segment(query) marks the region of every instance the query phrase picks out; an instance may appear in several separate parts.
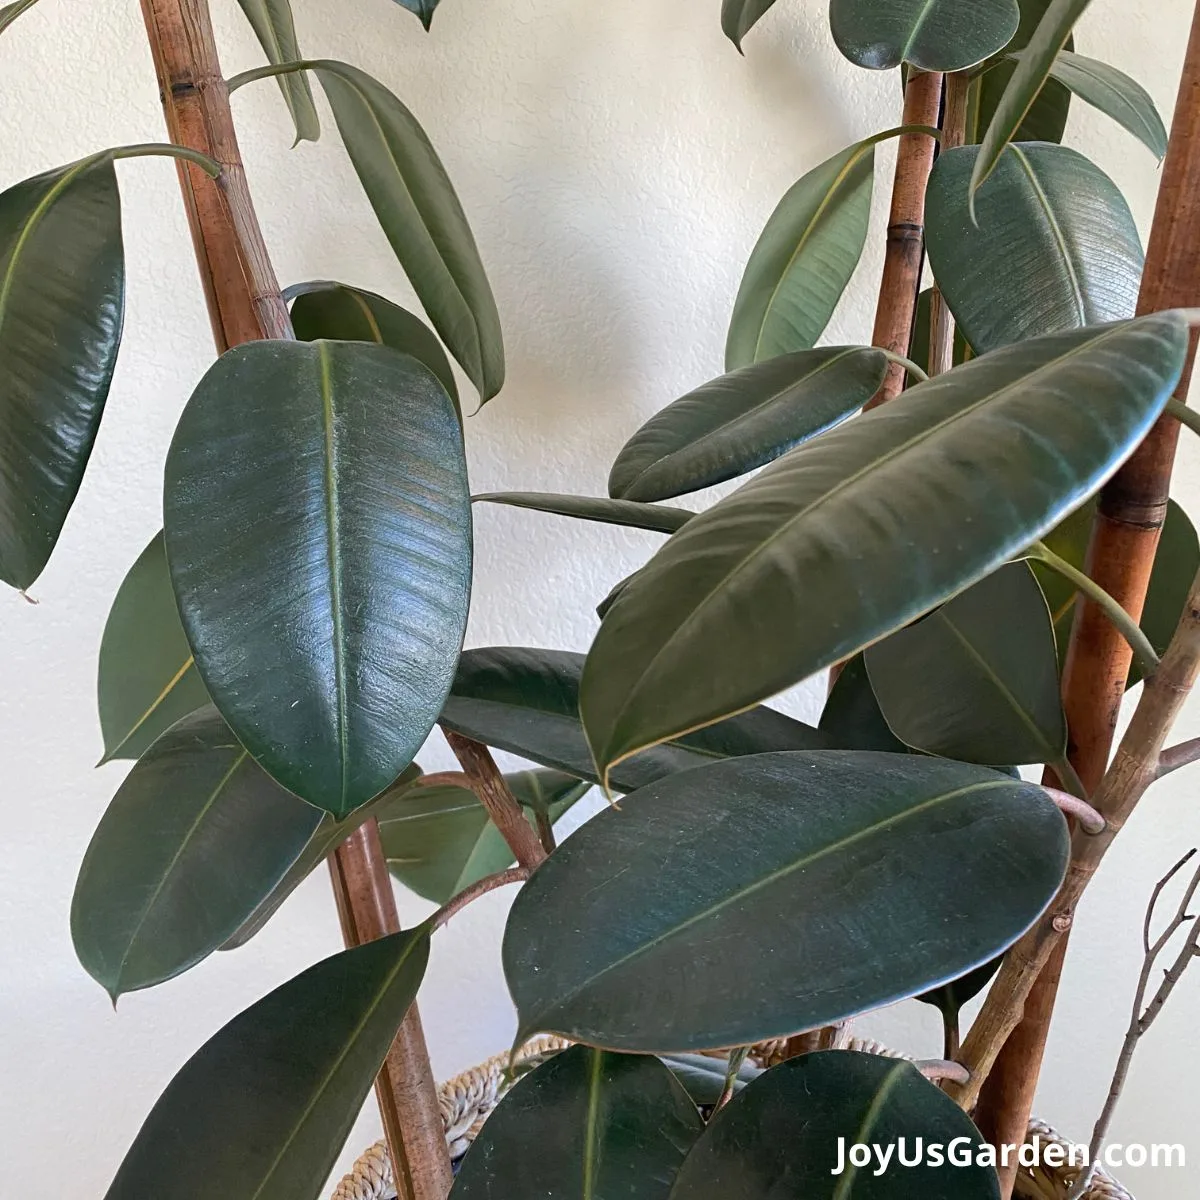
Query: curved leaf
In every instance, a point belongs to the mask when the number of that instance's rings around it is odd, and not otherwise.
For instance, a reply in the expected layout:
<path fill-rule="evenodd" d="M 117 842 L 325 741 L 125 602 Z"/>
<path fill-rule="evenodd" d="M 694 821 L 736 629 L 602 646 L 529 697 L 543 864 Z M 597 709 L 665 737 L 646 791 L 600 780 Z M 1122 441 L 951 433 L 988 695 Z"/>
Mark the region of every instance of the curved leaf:
<path fill-rule="evenodd" d="M 927 753 L 985 765 L 1056 763 L 1065 756 L 1067 731 L 1060 695 L 1055 636 L 1046 601 L 1028 564 L 1021 562 L 1005 565 L 917 623 L 867 648 L 865 660 L 874 693 L 889 727 L 907 745 Z"/>
<path fill-rule="evenodd" d="M 882 751 L 892 753 L 905 753 L 909 748 L 896 737 L 887 723 L 873 691 L 862 654 L 857 654 L 843 665 L 830 691 L 820 718 L 818 728 L 831 737 L 834 746 L 845 749 Z"/>
<path fill-rule="evenodd" d="M 734 306 L 726 345 L 725 366 L 729 371 L 786 353 L 812 348 L 824 330 L 860 258 L 867 234 L 873 184 L 875 139 L 854 144 L 805 175 L 789 189 L 767 223 L 749 259 Z"/>
<path fill-rule="evenodd" d="M 172 581 L 199 673 L 218 708 L 250 753 L 286 788 L 340 818 L 382 791 L 407 767 L 432 727 L 448 692 L 466 621 L 472 567 L 469 499 L 459 420 L 439 381 L 416 360 L 382 346 L 345 342 L 261 342 L 232 349 L 212 367 L 187 403 L 167 457 L 164 505 L 166 547 Z"/>
<path fill-rule="evenodd" d="M 251 758 L 211 706 L 185 718 L 157 740 L 126 777 L 92 837 L 77 880 L 71 911 L 72 934 L 79 961 L 113 998 L 175 977 L 204 959 L 231 936 L 286 874 L 320 823 L 322 814 L 276 784 Z"/>
<path fill-rule="evenodd" d="M 786 451 L 840 422 L 863 406 L 879 388 L 887 370 L 887 358 L 873 347 L 832 347 L 786 354 L 731 372 L 692 391 L 651 418 L 623 447 L 612 467 L 608 483 L 610 495 L 637 502 L 666 499 L 731 479 L 772 461 Z"/>
<path fill-rule="evenodd" d="M 157 533 L 123 579 L 109 613 L 100 645 L 98 672 L 98 706 L 105 751 L 102 762 L 118 759 L 138 759 L 160 735 L 178 720 L 211 702 L 195 666 L 180 620 L 168 570 L 162 531 Z"/>
<path fill-rule="evenodd" d="M 0 8 L 0 34 L 24 12 L 34 4 L 37 0 L 13 0 L 13 2 Z"/>
<path fill-rule="evenodd" d="M 924 71 L 959 71 L 978 64 L 1007 45 L 1017 31 L 1020 14 L 1016 0 L 975 0 L 965 4 L 960 0 L 830 0 L 830 23 L 834 39 L 842 54 L 857 65 L 876 70 L 890 69 L 907 63 Z"/>
<path fill-rule="evenodd" d="M 439 0 L 396 0 L 402 7 L 416 15 L 426 31 L 430 30 L 433 15 Z"/>
<path fill-rule="evenodd" d="M 457 385 L 447 356 L 436 336 L 418 317 L 375 293 L 334 282 L 316 281 L 289 288 L 288 295 L 292 297 L 291 318 L 296 337 L 305 341 L 324 339 L 373 342 L 385 345 L 412 356 L 429 368 L 442 384 L 456 408 L 460 407 Z"/>
<path fill-rule="evenodd" d="M 500 390 L 504 376 L 504 355 L 501 330 L 495 302 L 465 214 L 441 162 L 414 115 L 387 88 L 357 68 L 330 59 L 309 63 L 323 86 L 349 156 L 382 227 L 435 329 L 486 402 Z"/>
<path fill-rule="evenodd" d="M 823 1051 L 788 1060 L 759 1077 L 714 1117 L 681 1168 L 671 1200 L 775 1200 L 787 1196 L 818 1200 L 1000 1200 L 996 1171 L 986 1161 L 996 1157 L 968 1116 L 909 1062 L 849 1051 Z M 857 1167 L 847 1162 L 848 1147 L 858 1143 L 875 1148 L 889 1157 L 888 1169 L 881 1170 L 875 1155 L 867 1166 Z M 900 1166 L 895 1153 L 899 1145 L 907 1155 L 923 1143 L 944 1149 L 940 1164 L 927 1151 L 914 1166 Z M 947 1161 L 943 1154 L 950 1145 L 967 1160 L 961 1166 Z"/>
<path fill-rule="evenodd" d="M 736 47 L 741 52 L 743 39 L 750 30 L 774 4 L 776 0 L 722 0 L 721 22 L 723 31 Z"/>
<path fill-rule="evenodd" d="M 1003 954 L 960 977 L 930 991 L 917 995 L 914 999 L 937 1008 L 945 1018 L 956 1020 L 961 1009 L 988 986 L 999 970 L 1003 962 Z"/>
<path fill-rule="evenodd" d="M 296 35 L 290 0 L 238 0 L 260 43 L 269 62 L 275 66 L 302 59 Z M 302 140 L 317 141 L 320 135 L 320 123 L 308 79 L 303 72 L 277 75 L 277 82 L 295 125 L 297 145 Z"/>
<path fill-rule="evenodd" d="M 519 1013 L 520 1037 L 542 1030 L 623 1051 L 681 1051 L 749 1044 L 828 1024 L 931 988 L 995 956 L 1018 938 L 1053 898 L 1065 872 L 1069 847 L 1066 822 L 1042 789 L 978 767 L 920 756 L 834 750 L 744 756 L 685 772 L 640 790 L 581 826 L 533 875 L 514 901 L 503 941 L 504 970 Z M 562 917 L 585 896 L 588 937 Z"/>
<path fill-rule="evenodd" d="M 633 577 L 607 612 L 588 657 L 579 696 L 582 716 L 597 762 L 606 769 L 630 754 L 748 707 L 899 629 L 1020 552 L 1099 486 L 1131 451 L 1160 412 L 1181 371 L 1186 329 L 1180 314 L 1166 313 L 1123 324 L 1023 342 L 977 359 L 906 392 L 904 405 L 885 405 L 792 451 L 674 535 Z"/>
<path fill-rule="evenodd" d="M 615 1054 L 585 1046 L 574 1046 L 550 1059 L 520 1081 L 495 1109 L 464 1159 L 451 1192 L 452 1200 L 506 1200 L 516 1197 L 636 1197 L 640 1200 L 666 1200 L 686 1152 L 704 1128 L 698 1110 L 670 1070 L 654 1057 Z"/>
<path fill-rule="evenodd" d="M 107 1200 L 195 1200 L 199 1180 L 205 1193 L 229 1200 L 316 1200 L 418 988 L 428 956 L 428 936 L 423 928 L 386 937 L 319 962 L 254 1004 L 218 1031 L 180 1070 L 152 1109 L 105 1196 Z"/>
<path fill-rule="evenodd" d="M 1135 310 L 1143 262 L 1139 236 L 1128 206 L 1113 182 L 1085 157 L 1064 146 L 1016 143 L 1005 150 L 1000 165 L 976 198 L 978 226 L 973 225 L 962 202 L 978 147 L 961 147 L 942 154 L 936 163 L 927 190 L 926 236 L 930 263 L 942 291 L 967 340 L 979 354 L 1030 337 L 1131 317 Z"/>
<path fill-rule="evenodd" d="M 103 154 L 24 181 L 0 194 L 0 396 L 0 579 L 18 589 L 31 587 L 45 567 L 81 484 L 110 386 L 120 340 L 124 307 L 124 264 L 119 193 L 112 159 Z"/>
<path fill-rule="evenodd" d="M 531 492 L 482 493 L 473 497 L 474 502 L 485 502 L 511 506 L 608 524 L 671 534 L 681 527 L 696 514 L 677 507 L 639 503 L 630 500 Z"/>

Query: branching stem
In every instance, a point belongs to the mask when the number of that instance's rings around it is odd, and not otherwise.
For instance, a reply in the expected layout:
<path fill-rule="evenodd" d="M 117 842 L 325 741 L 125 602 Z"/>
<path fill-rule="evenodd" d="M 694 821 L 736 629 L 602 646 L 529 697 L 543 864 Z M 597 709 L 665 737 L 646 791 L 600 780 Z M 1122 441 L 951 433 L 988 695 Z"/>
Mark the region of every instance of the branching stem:
<path fill-rule="evenodd" d="M 455 916 L 476 899 L 496 889 L 516 883 L 521 883 L 528 879 L 530 873 L 522 867 L 516 867 L 487 876 L 470 885 L 453 897 L 427 920 L 431 933 L 446 925 Z"/>

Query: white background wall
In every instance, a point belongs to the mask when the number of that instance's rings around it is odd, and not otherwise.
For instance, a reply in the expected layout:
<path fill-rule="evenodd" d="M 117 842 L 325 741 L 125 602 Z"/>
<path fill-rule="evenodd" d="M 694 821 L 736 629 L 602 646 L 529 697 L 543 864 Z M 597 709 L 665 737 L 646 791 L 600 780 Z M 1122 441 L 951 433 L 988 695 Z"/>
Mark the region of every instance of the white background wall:
<path fill-rule="evenodd" d="M 850 67 L 828 38 L 823 0 L 781 0 L 738 56 L 720 33 L 718 0 L 444 0 L 431 36 L 390 0 L 294 0 L 304 51 L 357 63 L 398 91 L 425 124 L 464 200 L 498 297 L 510 362 L 507 388 L 467 429 L 475 490 L 511 487 L 602 493 L 611 457 L 646 416 L 721 368 L 725 324 L 748 251 L 781 193 L 802 173 L 853 139 L 898 123 L 898 80 Z M 117 1014 L 73 958 L 67 912 L 79 860 L 123 767 L 92 768 L 102 749 L 94 707 L 95 662 L 105 614 L 122 575 L 160 522 L 161 462 L 180 407 L 213 356 L 171 164 L 155 160 L 121 163 L 130 280 L 125 343 L 91 470 L 33 607 L 11 593 L 0 594 L 0 1196 L 100 1196 L 154 1099 L 186 1058 L 234 1013 L 340 944 L 326 877 L 317 872 L 250 948 L 211 959 L 172 984 L 124 998 Z M 135 0 L 44 0 L 0 39 L 0 187 L 105 146 L 163 138 L 154 82 Z M 1084 1141 L 1107 1086 L 1137 972 L 1140 913 L 1153 881 L 1200 832 L 1193 796 L 1200 774 L 1180 774 L 1154 792 L 1108 861 L 1078 923 L 1038 1111 Z M 405 300 L 410 294 L 327 118 L 325 139 L 292 151 L 289 122 L 273 82 L 258 83 L 234 98 L 249 175 L 282 282 L 331 276 Z M 477 513 L 477 576 L 469 644 L 528 644 L 585 649 L 595 627 L 593 606 L 659 539 L 527 513 L 488 509 Z M 497 948 L 507 897 L 490 897 L 438 936 L 421 1003 L 437 1076 L 445 1077 L 509 1045 L 513 1025 Z M 1186 1143 L 1188 1170 L 1126 1172 L 1141 1200 L 1191 1196 L 1200 1173 L 1199 972 L 1185 983 L 1142 1049 L 1115 1130 L 1118 1139 Z M 1169 115 L 1190 16 L 1188 0 L 1096 1 L 1079 31 L 1080 48 L 1136 74 Z M 1146 229 L 1158 178 L 1148 153 L 1103 118 L 1077 104 L 1068 139 L 1114 175 Z M 883 197 L 869 251 L 827 338 L 867 341 L 881 260 Z M 863 1023 L 870 1032 L 927 1055 L 941 1045 L 933 1015 L 911 1003 Z M 227 73 L 261 61 L 234 0 L 213 0 Z M 1185 447 L 1176 495 L 1200 519 L 1200 455 Z M 371 1109 L 352 1134 L 345 1161 L 378 1135 Z M 441 744 L 421 755 L 427 768 L 450 765 Z M 797 713 L 815 717 L 815 688 L 795 699 Z M 402 894 L 404 916 L 418 919 L 427 906 Z M 1200 733 L 1200 706 L 1193 706 L 1183 730 Z M 883 149 L 878 178 L 890 179 L 891 149 Z"/>

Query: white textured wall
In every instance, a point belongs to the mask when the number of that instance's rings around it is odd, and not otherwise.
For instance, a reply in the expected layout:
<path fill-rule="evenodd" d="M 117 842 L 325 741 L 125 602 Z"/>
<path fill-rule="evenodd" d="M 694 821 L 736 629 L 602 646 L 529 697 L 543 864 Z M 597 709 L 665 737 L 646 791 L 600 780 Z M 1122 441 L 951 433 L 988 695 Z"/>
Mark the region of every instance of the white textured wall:
<path fill-rule="evenodd" d="M 825 0 L 781 0 L 738 56 L 720 34 L 716 0 L 443 0 L 430 37 L 390 0 L 294 0 L 305 52 L 353 61 L 394 87 L 425 123 L 463 197 L 497 293 L 511 364 L 505 392 L 467 426 L 475 489 L 514 487 L 600 493 L 614 452 L 648 414 L 721 369 L 724 329 L 745 257 L 778 197 L 802 173 L 849 141 L 898 122 L 898 81 L 856 70 L 838 56 L 825 29 Z M 96 654 L 106 610 L 123 573 L 159 523 L 161 463 L 177 414 L 212 353 L 171 165 L 155 160 L 121 163 L 130 282 L 126 341 L 90 473 L 51 565 L 34 590 L 39 606 L 0 595 L 0 830 L 0 1195 L 100 1196 L 154 1098 L 192 1051 L 238 1010 L 339 944 L 326 878 L 318 872 L 246 951 L 214 957 L 176 982 L 124 998 L 117 1014 L 75 961 L 68 933 L 68 906 L 80 856 L 123 768 L 92 769 L 101 749 L 93 699 Z M 0 39 L 0 187 L 107 145 L 163 138 L 154 85 L 135 0 L 45 0 Z M 1108 862 L 1078 924 L 1039 1110 L 1069 1133 L 1085 1138 L 1106 1088 L 1137 970 L 1140 911 L 1151 884 L 1185 844 L 1200 841 L 1195 775 L 1181 774 L 1153 795 Z M 262 82 L 235 97 L 251 182 L 282 282 L 332 276 L 404 299 L 407 288 L 333 134 L 295 151 L 275 84 Z M 476 594 L 469 641 L 585 648 L 594 629 L 593 604 L 646 555 L 658 539 L 516 511 L 478 513 Z M 436 1072 L 444 1077 L 508 1045 L 513 1027 L 497 954 L 505 900 L 492 897 L 439 936 L 421 999 Z M 1140 1054 L 1116 1128 L 1121 1139 L 1188 1142 L 1188 1171 L 1128 1173 L 1142 1200 L 1190 1196 L 1200 1160 L 1198 973 L 1184 985 Z M 1189 0 L 1096 1 L 1080 32 L 1080 47 L 1134 72 L 1169 113 L 1188 23 Z M 1070 139 L 1118 179 L 1145 229 L 1157 177 L 1147 153 L 1107 121 L 1077 105 Z M 828 335 L 839 342 L 868 340 L 880 261 L 879 221 L 867 257 Z M 866 1023 L 870 1029 L 928 1055 L 940 1044 L 931 1015 L 909 1004 Z M 234 0 L 214 0 L 220 45 L 229 74 L 261 61 Z M 1200 518 L 1200 457 L 1186 448 L 1176 495 Z M 354 1133 L 345 1161 L 377 1134 L 371 1110 Z M 404 914 L 419 917 L 422 902 L 402 896 Z M 1193 707 L 1187 733 L 1200 733 L 1200 706 Z M 879 178 L 890 176 L 891 150 L 883 150 Z M 447 765 L 439 746 L 421 761 Z M 796 710 L 813 716 L 812 690 Z"/>

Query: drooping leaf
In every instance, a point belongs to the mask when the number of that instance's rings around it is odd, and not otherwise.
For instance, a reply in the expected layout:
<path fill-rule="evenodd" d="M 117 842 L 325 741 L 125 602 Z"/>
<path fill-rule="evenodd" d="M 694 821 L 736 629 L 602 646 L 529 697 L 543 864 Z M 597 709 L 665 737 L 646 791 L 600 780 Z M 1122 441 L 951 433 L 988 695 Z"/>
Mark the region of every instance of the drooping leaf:
<path fill-rule="evenodd" d="M 748 1044 L 816 1027 L 922 992 L 992 958 L 1018 938 L 1052 899 L 1064 875 L 1069 847 L 1065 820 L 1042 790 L 979 767 L 919 756 L 833 750 L 747 756 L 709 765 L 645 787 L 581 826 L 535 873 L 514 901 L 504 939 L 503 966 L 519 1015 L 521 1037 L 542 1030 L 624 1051 L 683 1051 Z M 586 898 L 587 937 L 562 916 Z"/>
<path fill-rule="evenodd" d="M 722 0 L 721 22 L 723 31 L 736 47 L 741 52 L 743 39 L 750 30 L 774 4 L 776 0 Z"/>
<path fill-rule="evenodd" d="M 666 1200 L 685 1154 L 704 1128 L 698 1110 L 670 1070 L 656 1058 L 612 1053 L 586 1046 L 574 1046 L 539 1066 L 512 1089 L 488 1119 L 464 1159 L 451 1193 L 452 1200 L 509 1200 L 516 1197 L 636 1197 L 640 1200 Z"/>
<path fill-rule="evenodd" d="M 402 7 L 416 15 L 426 31 L 430 30 L 433 15 L 439 0 L 396 0 Z"/>
<path fill-rule="evenodd" d="M 295 62 L 303 58 L 297 40 L 290 0 L 238 0 L 259 41 L 269 62 L 274 65 Z M 307 76 L 302 71 L 277 75 L 277 82 L 295 125 L 297 143 L 304 140 L 317 141 L 320 135 L 320 123 Z"/>
<path fill-rule="evenodd" d="M 336 282 L 314 281 L 289 288 L 287 294 L 292 297 L 291 318 L 296 337 L 306 341 L 323 339 L 375 342 L 411 355 L 431 370 L 440 381 L 457 408 L 459 404 L 457 385 L 447 356 L 436 336 L 418 317 L 375 293 Z"/>
<path fill-rule="evenodd" d="M 857 654 L 844 664 L 829 694 L 817 727 L 831 737 L 834 746 L 842 749 L 883 751 L 893 753 L 904 753 L 908 748 L 889 728 L 874 694 L 862 654 Z"/>
<path fill-rule="evenodd" d="M 630 500 L 531 492 L 482 493 L 473 497 L 474 501 L 500 504 L 619 526 L 671 534 L 676 531 L 695 515 L 692 511 L 671 506 L 641 503 Z"/>
<path fill-rule="evenodd" d="M 316 1200 L 418 988 L 428 956 L 428 935 L 423 928 L 386 937 L 321 961 L 266 996 L 219 1030 L 180 1070 L 152 1109 L 106 1194 L 106 1200 L 195 1200 L 198 1192 L 231 1200 Z"/>
<path fill-rule="evenodd" d="M 1139 236 L 1128 206 L 1113 182 L 1083 155 L 1060 145 L 1012 144 L 976 198 L 977 226 L 973 224 L 963 201 L 978 147 L 961 147 L 942 154 L 935 165 L 927 191 L 926 232 L 930 264 L 947 301 L 967 340 L 979 354 L 1026 338 L 1133 316 L 1144 262 Z"/>
<path fill-rule="evenodd" d="M 1056 763 L 1065 756 L 1067 730 L 1061 702 L 1054 632 L 1046 601 L 1027 563 L 1006 564 L 923 619 L 868 648 L 865 660 L 874 693 L 890 729 L 907 745 L 928 753 L 985 765 Z"/>
<path fill-rule="evenodd" d="M 598 783 L 595 764 L 588 749 L 578 712 L 579 685 L 584 656 L 566 651 L 508 647 L 464 651 L 440 723 L 464 735 L 580 778 Z M 713 758 L 775 750 L 822 748 L 830 743 L 821 733 L 772 709 L 760 707 L 629 759 L 610 772 L 610 786 L 625 793 Z"/>
<path fill-rule="evenodd" d="M 320 823 L 322 813 L 277 785 L 250 757 L 212 706 L 184 718 L 155 742 L 126 777 L 92 837 L 77 879 L 71 914 L 72 937 L 81 963 L 112 997 L 166 981 L 198 963 L 231 936 L 286 874 Z"/>
<path fill-rule="evenodd" d="M 388 89 L 361 70 L 333 60 L 320 60 L 311 64 L 324 88 L 348 154 L 383 229 L 437 333 L 464 370 L 485 403 L 501 389 L 504 376 L 504 355 L 501 330 L 495 303 L 469 224 L 443 165 L 415 117 Z"/>
<path fill-rule="evenodd" d="M 753 705 L 911 622 L 1022 550 L 1100 486 L 1144 435 L 1176 383 L 1183 359 L 1185 325 L 1180 314 L 1166 313 L 1115 326 L 1031 340 L 979 358 L 906 392 L 904 404 L 885 405 L 794 450 L 675 534 L 632 578 L 606 614 L 589 654 L 580 690 L 580 710 L 596 760 L 603 770 L 640 750 Z"/>
<path fill-rule="evenodd" d="M 199 673 L 216 705 L 247 749 L 282 785 L 339 818 L 388 787 L 410 762 L 432 727 L 448 692 L 466 621 L 471 569 L 470 509 L 460 427 L 453 405 L 434 375 L 414 359 L 382 346 L 345 342 L 259 342 L 223 354 L 199 384 L 180 419 L 167 459 L 164 507 L 166 547 L 173 585 Z"/>
<path fill-rule="evenodd" d="M 783 355 L 733 371 L 692 391 L 651 418 L 625 445 L 610 470 L 609 495 L 632 501 L 654 501 L 671 498 L 731 479 L 772 461 L 786 451 L 840 422 L 864 405 L 881 386 L 888 364 L 883 352 L 871 347 L 832 347 Z"/>
<path fill-rule="evenodd" d="M 948 982 L 935 989 L 918 995 L 915 999 L 937 1008 L 946 1019 L 955 1020 L 962 1008 L 987 987 L 998 972 L 1003 962 L 1003 954 L 958 978 Z"/>
<path fill-rule="evenodd" d="M 661 1060 L 673 1073 L 685 1089 L 695 1105 L 702 1107 L 710 1107 L 716 1104 L 723 1093 L 729 1064 L 726 1060 L 702 1054 L 661 1055 Z M 734 1080 L 734 1093 L 740 1091 L 750 1082 L 763 1073 L 763 1069 L 746 1060 L 740 1065 Z"/>
<path fill-rule="evenodd" d="M 105 751 L 102 761 L 139 758 L 157 737 L 182 718 L 210 702 L 196 670 L 171 587 L 162 532 L 157 533 L 124 578 L 110 610 L 101 641 L 98 670 L 98 706 Z"/>
<path fill-rule="evenodd" d="M 399 881 L 425 899 L 441 905 L 478 880 L 514 865 L 513 854 L 472 790 L 452 785 L 423 785 L 412 788 L 379 814 L 381 839 L 391 872 Z M 539 805 L 552 825 L 592 788 L 590 783 L 551 769 L 509 773 L 505 777 L 511 791 L 527 810 L 530 820 Z"/>
<path fill-rule="evenodd" d="M 873 186 L 874 139 L 852 145 L 805 175 L 787 192 L 768 221 L 750 257 L 735 302 L 726 344 L 725 367 L 730 371 L 783 354 L 812 348 L 825 328 L 859 260 L 866 239 Z"/>
<path fill-rule="evenodd" d="M 679 1174 L 671 1200 L 773 1200 L 794 1197 L 818 1200 L 1000 1200 L 996 1170 L 986 1162 L 990 1149 L 966 1113 L 908 1062 L 850 1051 L 823 1051 L 787 1060 L 759 1077 L 714 1117 L 687 1157 Z M 964 1159 L 959 1165 L 923 1153 L 915 1166 L 901 1166 L 895 1154 L 899 1145 L 910 1156 L 921 1143 L 949 1148 Z M 873 1153 L 869 1165 L 857 1167 L 847 1161 L 848 1148 L 856 1143 L 877 1148 L 889 1158 L 888 1169 L 881 1170 Z"/>
<path fill-rule="evenodd" d="M 906 63 L 925 71 L 958 71 L 978 64 L 1007 45 L 1017 31 L 1020 14 L 1015 0 L 880 0 L 830 0 L 830 24 L 837 47 L 852 63 L 870 69 L 890 69 Z"/>
<path fill-rule="evenodd" d="M 0 430 L 0 580 L 22 590 L 34 584 L 48 561 L 82 481 L 109 390 L 120 341 L 124 307 L 124 262 L 119 191 L 112 159 L 104 154 L 22 181 L 0 195 Z"/>
<path fill-rule="evenodd" d="M 37 0 L 13 0 L 13 2 L 0 8 L 0 34 L 24 12 L 34 4 Z"/>

